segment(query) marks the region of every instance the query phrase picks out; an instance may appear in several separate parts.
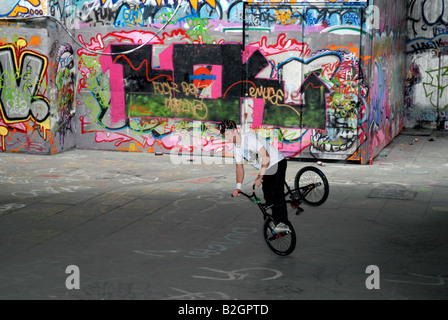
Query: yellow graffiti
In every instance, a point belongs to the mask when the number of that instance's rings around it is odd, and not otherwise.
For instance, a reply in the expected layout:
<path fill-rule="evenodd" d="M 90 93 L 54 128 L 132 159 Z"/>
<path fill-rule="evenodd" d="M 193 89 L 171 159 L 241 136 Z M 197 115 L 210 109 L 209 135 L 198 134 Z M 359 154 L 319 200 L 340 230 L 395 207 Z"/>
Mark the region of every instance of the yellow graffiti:
<path fill-rule="evenodd" d="M 267 101 L 271 103 L 271 104 L 278 105 L 280 101 L 283 101 L 284 95 L 283 91 L 279 88 L 276 92 L 275 89 L 271 87 L 267 87 L 261 86 L 259 87 L 250 87 L 249 89 L 249 93 L 250 97 L 255 98 L 263 98 L 264 101 Z"/>
<path fill-rule="evenodd" d="M 25 39 L 22 38 L 18 39 L 15 43 L 16 47 L 20 50 L 26 47 L 27 45 L 27 41 Z"/>
<path fill-rule="evenodd" d="M 6 150 L 5 143 L 5 137 L 8 133 L 8 129 L 2 126 L 0 126 L 0 134 L 2 143 L 1 150 L 5 151 Z"/>
<path fill-rule="evenodd" d="M 207 118 L 208 110 L 206 105 L 201 98 L 201 100 L 195 99 L 192 101 L 185 99 L 174 98 L 170 97 L 165 99 L 165 108 L 172 111 L 176 114 L 180 113 L 181 114 L 185 113 L 186 114 L 192 114 L 196 119 L 203 120 Z"/>
<path fill-rule="evenodd" d="M 26 14 L 28 11 L 28 9 L 24 7 L 20 7 L 18 4 L 14 9 L 9 15 L 11 17 L 19 16 L 21 14 Z"/>
<path fill-rule="evenodd" d="M 190 3 L 191 7 L 197 11 L 198 9 L 198 0 L 190 0 Z M 212 7 L 214 8 L 216 7 L 216 3 L 215 0 L 203 0 L 206 2 Z M 162 0 L 158 0 L 158 2 L 160 1 L 159 6 L 162 1 Z"/>
<path fill-rule="evenodd" d="M 284 9 L 286 10 L 280 9 L 282 10 L 275 10 L 275 13 L 276 17 L 280 24 L 285 25 L 292 24 L 296 23 L 297 19 L 293 16 L 293 13 L 288 9 Z"/>

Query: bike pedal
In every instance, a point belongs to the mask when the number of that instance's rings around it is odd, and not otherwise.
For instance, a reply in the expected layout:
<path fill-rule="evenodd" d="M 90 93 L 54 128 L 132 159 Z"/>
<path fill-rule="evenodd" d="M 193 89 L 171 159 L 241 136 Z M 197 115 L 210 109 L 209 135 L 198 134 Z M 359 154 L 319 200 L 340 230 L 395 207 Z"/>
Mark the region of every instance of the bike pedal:
<path fill-rule="evenodd" d="M 296 215 L 300 215 L 303 211 L 304 213 L 304 209 L 303 209 L 299 207 L 298 206 L 296 213 Z"/>

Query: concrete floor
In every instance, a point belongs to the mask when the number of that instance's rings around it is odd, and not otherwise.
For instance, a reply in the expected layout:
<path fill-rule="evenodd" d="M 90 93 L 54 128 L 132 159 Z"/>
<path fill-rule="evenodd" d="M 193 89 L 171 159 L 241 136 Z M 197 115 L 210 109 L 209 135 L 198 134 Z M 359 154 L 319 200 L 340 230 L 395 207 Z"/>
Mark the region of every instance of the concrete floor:
<path fill-rule="evenodd" d="M 91 299 L 224 300 L 383 299 L 448 299 L 448 132 L 417 133 L 404 131 L 369 166 L 343 162 L 326 163 L 322 168 L 330 183 L 330 197 L 321 207 L 304 207 L 305 211 L 301 216 L 289 215 L 299 237 L 296 249 L 289 257 L 279 257 L 269 251 L 261 237 L 262 217 L 256 206 L 243 198 L 232 199 L 230 195 L 235 183 L 234 165 L 222 163 L 221 158 L 209 158 L 176 166 L 168 155 L 75 150 L 52 156 L 0 153 L 0 300 L 25 299 Z M 292 181 L 297 171 L 305 165 L 317 165 L 313 162 L 288 161 L 287 180 Z M 247 166 L 244 187 L 248 190 L 255 178 L 256 171 Z M 378 272 L 371 275 L 368 266 L 378 266 Z M 366 283 L 377 284 L 379 288 L 368 289 Z M 79 270 L 79 290 L 74 277 Z"/>

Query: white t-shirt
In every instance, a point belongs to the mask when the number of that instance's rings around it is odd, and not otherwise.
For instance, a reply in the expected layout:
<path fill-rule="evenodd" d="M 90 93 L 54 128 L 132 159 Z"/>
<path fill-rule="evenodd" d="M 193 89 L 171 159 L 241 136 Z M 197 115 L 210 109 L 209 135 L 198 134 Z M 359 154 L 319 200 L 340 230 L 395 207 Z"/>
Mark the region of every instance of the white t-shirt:
<path fill-rule="evenodd" d="M 236 163 L 243 163 L 243 158 L 247 160 L 252 166 L 258 170 L 260 170 L 262 161 L 261 157 L 259 157 L 258 151 L 263 147 L 265 148 L 270 158 L 270 162 L 268 168 L 269 169 L 280 161 L 284 159 L 283 154 L 275 147 L 268 142 L 257 134 L 255 133 L 241 133 L 241 143 L 240 147 L 234 144 L 234 156 Z"/>

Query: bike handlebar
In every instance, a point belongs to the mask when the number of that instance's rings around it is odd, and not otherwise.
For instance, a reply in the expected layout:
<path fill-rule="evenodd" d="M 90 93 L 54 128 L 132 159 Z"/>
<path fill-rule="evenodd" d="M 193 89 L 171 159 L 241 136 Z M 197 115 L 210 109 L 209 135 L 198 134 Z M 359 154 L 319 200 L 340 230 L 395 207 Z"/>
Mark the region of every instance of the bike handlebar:
<path fill-rule="evenodd" d="M 240 194 L 245 196 L 249 199 L 252 199 L 253 197 L 253 201 L 256 203 L 260 202 L 261 200 L 256 196 L 255 191 L 255 186 L 256 188 L 255 184 L 253 184 L 252 191 L 252 195 L 249 195 L 245 193 L 240 190 L 239 193 Z M 233 198 L 233 193 L 232 196 Z"/>

